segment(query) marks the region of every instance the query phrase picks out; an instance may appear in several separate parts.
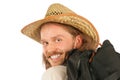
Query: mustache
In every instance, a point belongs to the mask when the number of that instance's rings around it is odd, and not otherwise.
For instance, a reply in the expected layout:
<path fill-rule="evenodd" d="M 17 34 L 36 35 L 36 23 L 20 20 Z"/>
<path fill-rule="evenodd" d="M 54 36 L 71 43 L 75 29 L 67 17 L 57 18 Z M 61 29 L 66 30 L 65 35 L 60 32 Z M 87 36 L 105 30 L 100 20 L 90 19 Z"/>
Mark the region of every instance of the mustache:
<path fill-rule="evenodd" d="M 49 52 L 45 52 L 46 56 L 46 58 L 50 58 L 50 56 L 57 54 L 62 54 L 66 53 L 62 50 L 57 50 L 55 51 Z"/>
<path fill-rule="evenodd" d="M 50 58 L 50 56 L 57 54 L 63 54 L 68 55 L 66 54 L 70 52 L 71 51 L 66 51 L 62 50 L 58 49 L 60 50 L 50 51 L 52 52 L 46 52 L 48 51 L 44 52 L 44 53 L 46 57 L 46 58 Z"/>

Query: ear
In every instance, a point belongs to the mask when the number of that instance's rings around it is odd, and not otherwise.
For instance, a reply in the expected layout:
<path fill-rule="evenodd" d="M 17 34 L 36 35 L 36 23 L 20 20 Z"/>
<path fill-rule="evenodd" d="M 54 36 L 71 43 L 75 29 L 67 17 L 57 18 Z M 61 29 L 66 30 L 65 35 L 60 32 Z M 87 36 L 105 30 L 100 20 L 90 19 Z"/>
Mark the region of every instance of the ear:
<path fill-rule="evenodd" d="M 74 49 L 77 49 L 81 47 L 82 43 L 82 37 L 79 35 L 78 34 L 75 38 L 74 47 Z"/>

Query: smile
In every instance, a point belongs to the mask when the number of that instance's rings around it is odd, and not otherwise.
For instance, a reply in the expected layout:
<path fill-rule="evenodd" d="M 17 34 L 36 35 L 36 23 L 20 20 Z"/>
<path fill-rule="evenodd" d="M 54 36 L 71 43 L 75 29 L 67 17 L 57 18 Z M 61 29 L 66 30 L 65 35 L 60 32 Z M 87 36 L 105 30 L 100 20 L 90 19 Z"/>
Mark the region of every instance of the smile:
<path fill-rule="evenodd" d="M 49 57 L 52 59 L 57 59 L 62 55 L 60 54 L 56 54 Z"/>

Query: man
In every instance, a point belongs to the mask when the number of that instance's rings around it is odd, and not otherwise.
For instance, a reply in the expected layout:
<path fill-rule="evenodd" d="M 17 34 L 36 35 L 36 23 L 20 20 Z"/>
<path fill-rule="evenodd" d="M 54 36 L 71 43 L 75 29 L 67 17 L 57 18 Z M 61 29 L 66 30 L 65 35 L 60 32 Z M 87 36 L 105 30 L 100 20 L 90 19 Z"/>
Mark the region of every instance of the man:
<path fill-rule="evenodd" d="M 72 50 L 79 50 L 79 54 L 85 51 L 92 51 L 91 53 L 95 52 L 98 46 L 99 42 L 99 36 L 96 29 L 95 28 L 92 24 L 92 23 L 88 21 L 88 20 L 83 17 L 78 15 L 74 12 L 66 7 L 60 4 L 52 4 L 48 9 L 44 19 L 36 21 L 26 26 L 22 29 L 22 33 L 33 39 L 38 42 L 42 44 L 43 46 L 43 57 L 45 65 L 45 66 L 47 70 L 53 67 L 60 66 L 67 66 L 68 69 L 70 68 L 70 69 L 72 68 L 68 66 L 71 62 L 69 61 L 71 60 L 70 55 L 71 51 L 73 51 L 75 55 L 76 53 Z M 86 66 L 88 67 L 88 74 L 85 74 L 90 76 L 89 67 L 90 66 Z M 91 60 L 91 56 L 90 56 L 88 61 L 86 63 L 90 62 Z M 75 67 L 75 71 L 76 69 L 76 65 L 70 65 L 74 67 Z M 78 59 L 76 58 L 72 58 L 73 60 Z M 73 79 L 70 80 L 78 80 L 73 78 Z M 79 62 L 79 60 L 74 61 L 77 62 Z M 83 68 L 82 68 L 82 70 L 87 70 Z M 87 80 L 89 79 L 86 79 L 85 79 L 84 80 Z M 83 78 L 80 79 L 83 80 L 83 79 Z M 79 56 L 78 53 L 77 55 Z M 74 64 L 74 62 L 72 63 L 73 64 Z M 69 72 L 68 75 L 69 77 Z M 72 74 L 74 74 L 73 72 Z M 83 77 L 85 78 L 85 76 Z M 89 77 L 91 78 L 93 77 Z M 88 80 L 92 80 L 90 79 Z"/>
<path fill-rule="evenodd" d="M 76 48 L 82 50 L 83 47 L 84 51 L 86 49 L 91 49 L 95 50 L 97 47 L 99 43 L 99 37 L 97 32 L 93 25 L 86 19 L 78 15 L 66 7 L 60 4 L 54 4 L 49 7 L 47 12 L 45 18 L 41 20 L 39 20 L 28 25 L 24 28 L 22 29 L 22 33 L 37 41 L 42 44 L 44 49 L 44 55 L 46 60 L 46 58 L 48 59 L 48 63 L 46 62 L 46 68 L 48 68 L 48 64 L 49 62 L 51 66 L 53 66 L 58 65 L 63 63 L 66 56 L 66 52 L 70 51 L 71 50 Z M 54 58 L 56 58 L 60 56 L 60 54 L 62 57 L 61 62 L 57 61 L 57 59 L 54 60 Z M 62 40 L 63 37 L 66 40 Z M 53 41 L 56 42 L 56 43 L 51 42 Z M 57 43 L 60 43 L 58 46 Z M 63 54 L 61 55 L 61 53 L 65 53 Z M 51 59 L 53 59 L 53 63 L 52 61 Z M 57 51 L 58 53 L 55 52 Z"/>

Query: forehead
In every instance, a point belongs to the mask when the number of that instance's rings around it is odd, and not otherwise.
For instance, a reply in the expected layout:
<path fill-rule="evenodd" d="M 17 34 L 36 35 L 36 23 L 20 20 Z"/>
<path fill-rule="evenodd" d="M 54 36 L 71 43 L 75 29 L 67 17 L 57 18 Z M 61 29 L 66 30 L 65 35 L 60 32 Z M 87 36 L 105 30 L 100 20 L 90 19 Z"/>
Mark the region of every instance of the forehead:
<path fill-rule="evenodd" d="M 68 26 L 63 24 L 55 23 L 47 23 L 43 25 L 42 24 L 40 31 L 40 33 L 44 33 L 42 32 L 48 30 L 46 31 L 50 31 L 54 30 L 58 32 L 60 31 L 63 31 L 68 32 Z"/>
<path fill-rule="evenodd" d="M 65 25 L 63 25 L 55 23 L 46 23 L 48 24 L 43 24 L 45 25 L 41 26 L 40 34 L 41 38 L 50 37 L 58 35 L 70 35 L 69 31 L 67 30 L 67 26 Z"/>

